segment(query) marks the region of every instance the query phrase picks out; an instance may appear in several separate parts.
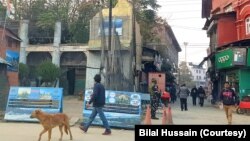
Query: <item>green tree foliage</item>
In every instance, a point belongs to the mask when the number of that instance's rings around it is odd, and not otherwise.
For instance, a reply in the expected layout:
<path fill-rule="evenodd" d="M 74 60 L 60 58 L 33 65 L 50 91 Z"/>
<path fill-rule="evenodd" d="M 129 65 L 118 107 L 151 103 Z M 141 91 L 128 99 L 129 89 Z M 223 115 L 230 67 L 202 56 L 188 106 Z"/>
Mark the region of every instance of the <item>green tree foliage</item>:
<path fill-rule="evenodd" d="M 62 23 L 62 32 L 61 43 L 87 43 L 89 39 L 89 32 L 90 28 L 89 26 L 89 22 L 98 11 L 102 8 L 108 8 L 110 0 L 94 0 L 87 2 L 80 0 L 20 0 L 11 0 L 15 8 L 15 20 L 28 19 L 29 21 L 29 39 L 31 44 L 45 44 L 53 42 L 55 22 L 60 20 Z M 148 41 L 153 39 L 155 37 L 151 34 L 151 30 L 155 24 L 156 18 L 156 11 L 159 6 L 156 0 L 133 0 L 135 7 L 136 18 L 141 26 L 141 32 L 143 39 Z M 116 5 L 118 0 L 112 0 L 113 7 Z M 5 15 L 2 11 L 0 16 Z"/>
<path fill-rule="evenodd" d="M 89 32 L 90 28 L 89 26 L 89 22 L 93 17 L 101 8 L 105 8 L 109 7 L 110 0 L 94 0 L 87 2 L 80 0 L 20 0 L 12 0 L 15 8 L 15 20 L 28 19 L 29 21 L 29 43 L 34 44 L 45 44 L 53 42 L 54 32 L 54 26 L 56 21 L 62 21 L 62 34 L 61 43 L 87 43 L 89 39 Z M 151 32 L 153 27 L 155 26 L 156 16 L 156 11 L 160 6 L 158 5 L 156 0 L 133 0 L 135 7 L 136 18 L 140 25 L 141 32 L 144 41 L 149 41 L 153 40 L 154 36 Z M 115 6 L 118 0 L 112 0 L 113 6 Z"/>
<path fill-rule="evenodd" d="M 19 78 L 21 78 L 21 79 L 25 77 L 28 77 L 29 73 L 29 69 L 27 65 L 22 63 L 19 63 Z"/>
<path fill-rule="evenodd" d="M 70 25 L 69 31 L 71 36 L 71 41 L 69 42 L 82 43 L 87 43 L 89 39 L 89 34 L 90 26 L 89 28 L 90 21 L 96 14 L 99 10 L 99 8 L 97 4 L 93 4 L 93 2 L 87 2 L 83 3 L 80 3 L 78 7 L 77 8 L 78 14 L 77 18 L 71 20 L 75 20 Z"/>
<path fill-rule="evenodd" d="M 1 2 L 0 3 L 0 20 L 3 21 L 4 21 L 4 20 L 6 13 L 6 6 L 5 8 Z"/>
<path fill-rule="evenodd" d="M 158 5 L 156 0 L 135 0 L 134 2 L 135 8 L 135 12 L 136 18 L 139 24 L 140 24 L 140 28 L 143 39 L 143 42 L 149 42 L 153 40 L 154 40 L 154 35 L 151 33 L 152 29 L 155 25 L 157 20 L 157 16 L 156 12 L 160 5 Z"/>
<path fill-rule="evenodd" d="M 89 36 L 89 20 L 93 18 L 93 17 L 99 10 L 100 4 L 99 0 L 95 0 L 87 2 L 83 0 L 24 0 L 20 1 L 16 0 L 11 0 L 15 8 L 15 14 L 14 16 L 16 21 L 23 19 L 29 20 L 29 43 L 34 44 L 45 44 L 53 42 L 55 22 L 60 20 L 62 23 L 62 32 L 61 43 L 87 43 Z M 0 10 L 0 19 L 3 19 L 5 14 L 6 8 L 0 4 L 1 9 Z M 105 0 L 103 2 L 107 3 L 109 1 Z M 115 4 L 117 0 L 114 0 L 113 4 Z"/>
<path fill-rule="evenodd" d="M 19 74 L 18 72 L 19 76 L 19 79 L 21 87 L 22 86 L 26 86 L 27 85 L 27 81 L 29 74 L 29 68 L 26 64 L 20 63 L 19 64 Z"/>
<path fill-rule="evenodd" d="M 101 2 L 97 3 L 101 5 L 101 7 L 105 8 L 103 7 L 108 8 L 110 4 L 110 1 L 112 1 L 112 7 L 115 7 L 116 3 L 117 5 L 118 0 L 101 0 L 99 1 Z"/>
<path fill-rule="evenodd" d="M 37 71 L 38 76 L 41 76 L 43 81 L 47 84 L 50 82 L 51 83 L 57 79 L 60 75 L 60 68 L 58 67 L 49 60 L 45 60 L 47 61 L 44 61 L 38 66 Z"/>
<path fill-rule="evenodd" d="M 186 84 L 186 86 L 190 88 L 194 86 L 195 84 L 193 80 L 192 79 L 192 74 L 187 65 L 185 61 L 182 61 L 179 66 L 179 72 L 180 70 L 179 74 L 180 73 L 179 79 L 179 83 L 180 85 L 185 84 Z"/>

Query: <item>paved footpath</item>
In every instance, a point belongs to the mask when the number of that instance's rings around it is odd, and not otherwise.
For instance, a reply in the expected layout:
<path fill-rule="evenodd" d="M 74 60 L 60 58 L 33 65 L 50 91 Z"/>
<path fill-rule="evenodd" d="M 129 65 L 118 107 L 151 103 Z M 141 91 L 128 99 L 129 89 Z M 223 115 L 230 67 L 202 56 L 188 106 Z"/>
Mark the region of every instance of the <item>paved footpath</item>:
<path fill-rule="evenodd" d="M 72 123 L 73 124 L 71 128 L 73 136 L 73 141 L 134 141 L 134 131 L 132 130 L 112 129 L 112 135 L 106 136 L 101 135 L 104 130 L 102 127 L 93 126 L 88 129 L 90 130 L 86 134 L 79 130 L 78 125 L 79 125 L 78 120 L 82 115 L 82 101 L 80 101 L 75 97 L 65 97 L 64 104 L 64 112 L 68 114 L 71 118 L 73 120 Z M 181 111 L 180 108 L 179 103 L 172 104 L 172 108 L 173 120 L 174 124 L 183 124 L 187 125 L 202 124 L 217 124 L 215 125 L 223 124 L 227 124 L 225 117 L 224 111 L 212 106 L 206 101 L 204 107 L 194 106 L 190 104 L 188 106 L 188 111 Z M 39 123 L 34 123 L 10 122 L 0 121 L 0 141 L 37 141 L 39 133 L 42 131 L 42 127 Z M 250 115 L 239 115 L 235 113 L 233 115 L 233 124 L 245 124 L 250 125 Z M 52 133 L 52 137 L 51 141 L 58 141 L 59 137 L 59 129 L 55 128 Z M 152 124 L 161 124 L 161 119 L 159 120 L 152 120 Z M 69 141 L 69 135 L 64 134 L 63 141 Z M 43 134 L 42 141 L 47 141 L 47 134 Z M 158 113 L 158 117 L 161 117 L 160 109 Z"/>

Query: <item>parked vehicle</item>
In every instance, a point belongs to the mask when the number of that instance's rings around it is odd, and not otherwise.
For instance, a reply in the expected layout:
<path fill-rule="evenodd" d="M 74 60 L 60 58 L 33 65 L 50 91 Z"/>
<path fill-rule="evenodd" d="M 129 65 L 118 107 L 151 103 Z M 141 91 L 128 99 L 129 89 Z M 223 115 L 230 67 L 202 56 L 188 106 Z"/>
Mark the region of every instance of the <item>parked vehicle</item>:
<path fill-rule="evenodd" d="M 245 114 L 250 114 L 250 95 L 246 96 L 245 95 L 239 103 L 239 105 L 236 110 L 236 111 L 238 114 L 242 114 L 247 113 Z"/>

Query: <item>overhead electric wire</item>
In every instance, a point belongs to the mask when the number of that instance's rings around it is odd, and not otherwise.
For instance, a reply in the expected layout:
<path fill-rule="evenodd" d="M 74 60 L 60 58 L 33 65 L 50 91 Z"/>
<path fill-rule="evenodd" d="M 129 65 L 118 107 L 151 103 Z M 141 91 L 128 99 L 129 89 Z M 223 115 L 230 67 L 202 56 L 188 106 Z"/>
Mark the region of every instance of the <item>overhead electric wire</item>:
<path fill-rule="evenodd" d="M 170 13 L 180 13 L 193 12 L 198 12 L 202 10 L 184 10 L 182 11 L 165 11 L 163 12 Z"/>
<path fill-rule="evenodd" d="M 182 26 L 176 25 L 171 25 L 171 24 L 169 25 L 173 28 L 177 27 L 176 28 L 188 29 L 193 30 L 201 30 L 202 32 L 202 26 L 201 28 L 195 27 Z M 203 29 L 203 31 L 204 31 L 204 30 Z"/>
<path fill-rule="evenodd" d="M 177 2 L 188 1 L 202 1 L 200 0 L 157 0 L 157 2 L 162 1 L 172 2 L 179 1 Z"/>

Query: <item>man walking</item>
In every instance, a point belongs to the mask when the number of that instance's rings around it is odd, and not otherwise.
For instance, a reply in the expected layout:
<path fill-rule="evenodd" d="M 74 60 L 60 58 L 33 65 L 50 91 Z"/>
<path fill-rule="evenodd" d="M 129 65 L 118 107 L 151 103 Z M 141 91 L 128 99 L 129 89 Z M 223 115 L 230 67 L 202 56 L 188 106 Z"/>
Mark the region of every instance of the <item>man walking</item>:
<path fill-rule="evenodd" d="M 196 106 L 196 99 L 198 94 L 198 90 L 197 90 L 196 86 L 194 86 L 191 91 L 192 100 L 193 104 L 193 106 Z"/>
<path fill-rule="evenodd" d="M 201 85 L 198 89 L 199 103 L 202 108 L 204 104 L 204 100 L 206 96 L 205 91 Z"/>
<path fill-rule="evenodd" d="M 95 84 L 94 83 L 93 93 L 90 100 L 86 105 L 88 108 L 93 101 L 93 109 L 91 114 L 89 118 L 89 120 L 84 126 L 83 122 L 80 127 L 80 129 L 84 131 L 86 133 L 89 127 L 95 118 L 97 114 L 98 113 L 101 120 L 102 120 L 104 128 L 106 129 L 103 135 L 109 135 L 111 134 L 111 130 L 107 120 L 104 114 L 103 109 L 103 108 L 105 104 L 105 90 L 104 86 L 100 83 L 101 81 L 101 76 L 98 74 L 96 74 L 94 78 Z"/>
<path fill-rule="evenodd" d="M 189 95 L 190 92 L 186 86 L 186 84 L 183 84 L 180 88 L 179 93 L 178 93 L 180 98 L 181 110 L 181 111 L 185 110 L 186 112 L 188 110 L 187 105 L 187 99 Z"/>
<path fill-rule="evenodd" d="M 222 101 L 225 112 L 227 119 L 229 125 L 232 124 L 232 111 L 235 104 L 235 101 L 236 95 L 233 89 L 230 88 L 229 82 L 225 82 L 224 85 L 224 89 L 221 91 L 220 96 L 220 100 Z"/>

